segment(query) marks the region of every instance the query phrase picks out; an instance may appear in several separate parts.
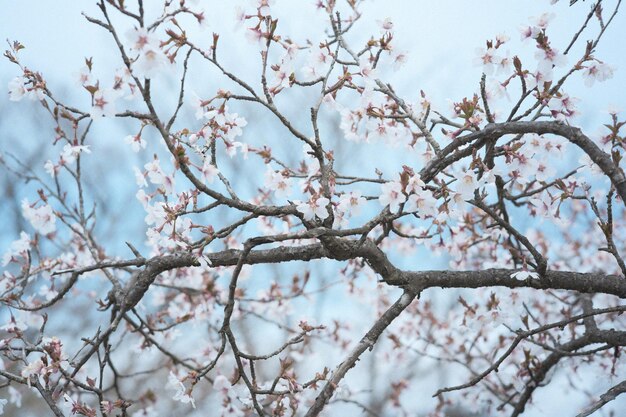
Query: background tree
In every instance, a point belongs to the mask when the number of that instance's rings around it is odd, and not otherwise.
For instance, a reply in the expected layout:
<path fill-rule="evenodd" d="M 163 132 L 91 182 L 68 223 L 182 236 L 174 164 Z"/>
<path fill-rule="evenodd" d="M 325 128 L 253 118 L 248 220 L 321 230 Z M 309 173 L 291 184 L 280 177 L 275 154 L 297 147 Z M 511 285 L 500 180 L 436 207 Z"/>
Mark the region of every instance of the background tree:
<path fill-rule="evenodd" d="M 626 178 L 622 169 L 623 123 L 616 108 L 608 111 L 601 135 L 592 137 L 576 125 L 577 101 L 565 88 L 580 78 L 589 87 L 613 77 L 615 68 L 601 60 L 598 47 L 618 15 L 621 0 L 575 4 L 587 12 L 563 44 L 555 44 L 550 28 L 553 13 L 544 13 L 520 28 L 521 43 L 497 34 L 475 53 L 482 75 L 467 97 L 452 102 L 449 110 L 437 109 L 417 79 L 406 97 L 391 82 L 408 57 L 398 46 L 392 20 L 361 15 L 361 1 L 321 1 L 307 6 L 325 19 L 324 35 L 308 40 L 282 31 L 278 6 L 267 0 L 255 1 L 237 9 L 238 42 L 249 42 L 256 51 L 243 64 L 229 61 L 229 33 L 196 32 L 222 15 L 197 1 L 165 1 L 161 5 L 102 0 L 84 18 L 108 36 L 120 68 L 113 74 L 99 72 L 97 60 L 86 58 L 77 76 L 83 97 L 74 101 L 63 98 L 42 73 L 28 67 L 28 50 L 18 41 L 10 41 L 5 56 L 20 73 L 9 82 L 9 100 L 39 102 L 54 133 L 38 142 L 55 152 L 45 163 L 3 143 L 2 166 L 30 195 L 19 203 L 27 226 L 3 253 L 0 301 L 3 305 L 0 347 L 0 408 L 14 414 L 44 412 L 57 416 L 258 415 L 510 415 L 541 415 L 546 395 L 570 395 L 565 413 L 582 416 L 620 409 L 619 395 L 626 391 L 621 350 L 626 343 L 622 299 L 626 297 L 624 250 Z M 142 162 L 135 167 L 113 162 L 106 171 L 97 168 L 98 155 L 111 155 L 95 138 L 108 123 L 127 129 L 123 153 L 138 153 Z M 434 254 L 443 254 L 450 267 L 426 271 Z M 134 202 L 118 199 L 131 182 L 137 193 Z M 257 72 L 252 81 L 238 71 L 242 65 Z M 109 231 L 122 221 L 131 233 Z M 9 182 L 6 201 L 11 202 L 15 185 Z M 416 400 L 426 390 L 432 401 Z"/>

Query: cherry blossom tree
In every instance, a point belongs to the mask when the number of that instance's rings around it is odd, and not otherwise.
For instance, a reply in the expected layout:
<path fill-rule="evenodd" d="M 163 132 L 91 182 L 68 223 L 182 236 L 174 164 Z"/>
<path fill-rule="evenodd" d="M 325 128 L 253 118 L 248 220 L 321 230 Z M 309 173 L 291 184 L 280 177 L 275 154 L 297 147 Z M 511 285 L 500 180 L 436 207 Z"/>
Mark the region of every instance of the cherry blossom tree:
<path fill-rule="evenodd" d="M 16 74 L 8 85 L 8 101 L 32 102 L 29 108 L 50 120 L 38 143 L 54 156 L 33 167 L 3 144 L 2 166 L 31 194 L 19 202 L 26 227 L 5 248 L 0 286 L 0 415 L 154 416 L 189 415 L 243 416 L 396 415 L 453 416 L 540 415 L 544 402 L 568 394 L 563 415 L 623 415 L 626 371 L 621 355 L 626 344 L 626 264 L 623 258 L 626 228 L 623 120 L 617 108 L 607 111 L 600 135 L 591 135 L 579 125 L 578 98 L 568 95 L 568 85 L 581 80 L 590 88 L 613 77 L 616 69 L 602 59 L 600 45 L 619 13 L 621 0 L 572 3 L 570 10 L 585 9 L 585 19 L 572 25 L 567 43 L 553 42 L 550 10 L 506 34 L 496 34 L 475 52 L 482 75 L 450 109 L 436 108 L 419 79 L 406 97 L 393 86 L 394 73 L 409 71 L 392 19 L 363 14 L 360 0 L 321 0 L 301 5 L 324 17 L 326 32 L 317 40 L 283 32 L 273 0 L 253 0 L 235 10 L 238 40 L 257 49 L 243 64 L 259 69 L 253 81 L 240 74 L 221 45 L 225 34 L 195 31 L 211 23 L 210 1 L 172 0 L 160 2 L 98 0 L 96 14 L 84 13 L 85 23 L 105 32 L 120 61 L 117 72 L 105 74 L 91 57 L 76 71 L 83 105 L 61 97 L 43 74 L 29 67 L 28 47 L 11 40 L 4 55 Z M 87 178 L 99 155 L 91 130 L 107 120 L 123 126 L 127 134 L 108 139 L 139 158 L 123 186 L 132 188 L 142 215 L 124 219 L 143 227 L 146 233 L 127 242 L 104 236 L 98 190 Z M 449 267 L 427 270 L 436 255 L 444 258 Z M 193 70 L 207 75 L 202 86 L 189 81 Z M 350 157 L 363 148 L 370 156 L 355 163 Z M 269 134 L 263 126 L 267 119 L 279 126 Z"/>

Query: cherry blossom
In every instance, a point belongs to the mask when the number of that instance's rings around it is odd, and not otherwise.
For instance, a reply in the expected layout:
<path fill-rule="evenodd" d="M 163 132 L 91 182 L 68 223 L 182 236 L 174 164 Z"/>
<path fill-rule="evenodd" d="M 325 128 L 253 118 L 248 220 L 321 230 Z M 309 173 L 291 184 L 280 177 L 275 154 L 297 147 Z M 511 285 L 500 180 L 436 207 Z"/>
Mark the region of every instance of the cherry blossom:
<path fill-rule="evenodd" d="M 406 197 L 402 189 L 402 185 L 397 182 L 388 182 L 381 185 L 381 194 L 379 198 L 379 201 L 382 206 L 389 206 L 390 211 L 395 213 L 399 210 L 399 206 L 406 201 Z"/>
<path fill-rule="evenodd" d="M 556 17 L 556 14 L 552 12 L 545 12 L 540 15 L 532 18 L 530 19 L 533 24 L 538 28 L 541 29 L 546 29 L 551 21 Z"/>
<path fill-rule="evenodd" d="M 552 164 L 546 161 L 538 161 L 536 169 L 537 169 L 535 176 L 538 181 L 544 182 L 548 182 L 556 174 L 556 170 Z"/>
<path fill-rule="evenodd" d="M 552 74 L 552 67 L 562 67 L 566 65 L 567 61 L 566 57 L 562 54 L 556 49 L 547 47 L 549 48 L 541 48 L 536 51 L 535 56 L 538 61 L 538 71 L 544 74 Z M 549 76 L 548 78 L 550 79 L 553 77 Z"/>
<path fill-rule="evenodd" d="M 268 189 L 272 190 L 277 197 L 285 197 L 291 194 L 292 180 L 287 176 L 283 175 L 283 173 L 268 169 L 265 175 L 265 184 Z"/>
<path fill-rule="evenodd" d="M 314 220 L 316 216 L 322 219 L 326 219 L 329 215 L 328 211 L 326 208 L 330 201 L 325 197 L 313 197 L 305 202 L 297 202 L 296 208 L 303 216 L 305 220 Z"/>
<path fill-rule="evenodd" d="M 43 372 L 45 370 L 45 366 L 42 360 L 38 359 L 38 360 L 28 363 L 26 367 L 23 368 L 20 374 L 30 382 L 31 381 L 31 377 L 36 376 L 40 376 Z"/>
<path fill-rule="evenodd" d="M 331 57 L 328 50 L 324 48 L 315 47 L 310 51 L 307 65 L 302 67 L 301 71 L 304 81 L 311 81 L 323 76 L 326 69 L 330 63 Z"/>
<path fill-rule="evenodd" d="M 576 116 L 578 113 L 576 106 L 578 99 L 570 97 L 568 94 L 564 93 L 559 96 L 552 97 L 548 102 L 548 106 L 552 114 L 557 120 L 561 120 L 563 121 L 568 120 Z"/>
<path fill-rule="evenodd" d="M 173 372 L 170 372 L 168 378 L 167 388 L 172 389 L 176 391 L 172 398 L 176 401 L 178 401 L 185 404 L 189 403 L 195 409 L 195 401 L 188 392 L 184 385 Z"/>
<path fill-rule="evenodd" d="M 159 49 L 154 49 L 150 48 L 141 52 L 133 67 L 133 73 L 138 76 L 146 78 L 153 78 L 169 66 L 169 61 L 165 54 Z"/>
<path fill-rule="evenodd" d="M 523 26 L 519 28 L 520 33 L 520 37 L 522 41 L 525 41 L 529 39 L 536 39 L 539 34 L 541 31 L 539 27 L 535 26 Z"/>
<path fill-rule="evenodd" d="M 163 183 L 165 179 L 165 175 L 161 168 L 160 163 L 158 159 L 154 159 L 154 160 L 144 165 L 144 169 L 146 169 L 148 177 L 151 183 L 159 185 Z"/>
<path fill-rule="evenodd" d="M 488 75 L 492 75 L 495 71 L 496 67 L 502 60 L 496 53 L 496 50 L 493 48 L 477 48 L 475 52 L 477 56 L 474 61 L 474 65 L 482 66 L 483 72 Z"/>
<path fill-rule="evenodd" d="M 94 119 L 98 119 L 102 117 L 112 117 L 116 114 L 116 110 L 115 101 L 117 97 L 115 92 L 111 90 L 102 90 L 100 89 L 94 93 L 93 98 L 93 104 L 91 109 L 90 116 Z"/>
<path fill-rule="evenodd" d="M 388 32 L 393 30 L 394 26 L 392 19 L 388 17 L 384 18 L 386 19 L 376 21 L 379 26 L 380 26 L 381 32 L 382 33 Z"/>
<path fill-rule="evenodd" d="M 23 77 L 15 77 L 10 81 L 8 85 L 9 95 L 9 99 L 12 101 L 19 101 L 25 96 L 27 92 L 25 86 Z"/>
<path fill-rule="evenodd" d="M 408 61 L 409 57 L 407 51 L 402 50 L 392 47 L 389 53 L 391 63 L 392 61 L 393 69 L 396 71 L 400 70 Z"/>
<path fill-rule="evenodd" d="M 154 36 L 148 32 L 146 28 L 142 27 L 136 27 L 131 29 L 126 32 L 126 36 L 129 42 L 132 49 L 138 51 L 143 51 L 152 48 L 158 47 L 158 42 Z"/>
<path fill-rule="evenodd" d="M 531 181 L 532 177 L 536 175 L 537 169 L 537 160 L 530 156 L 521 153 L 516 155 L 516 156 L 508 166 L 509 174 L 518 184 L 525 184 Z"/>
<path fill-rule="evenodd" d="M 6 266 L 14 258 L 18 256 L 23 256 L 26 252 L 30 250 L 31 246 L 31 238 L 26 232 L 22 231 L 19 239 L 12 242 L 9 246 L 9 250 L 4 253 L 2 260 L 2 266 Z"/>
<path fill-rule="evenodd" d="M 585 85 L 591 88 L 596 81 L 603 82 L 613 77 L 614 73 L 614 68 L 604 63 L 595 61 L 586 66 L 583 72 L 583 76 L 585 80 Z"/>
<path fill-rule="evenodd" d="M 73 146 L 67 143 L 63 148 L 61 156 L 62 159 L 65 164 L 73 164 L 81 153 L 92 153 L 88 145 L 77 145 Z"/>
<path fill-rule="evenodd" d="M 203 165 L 202 172 L 202 176 L 205 182 L 209 184 L 211 184 L 214 182 L 215 178 L 219 173 L 219 169 L 212 164 L 211 163 L 209 159 L 206 159 Z"/>
<path fill-rule="evenodd" d="M 278 93 L 281 89 L 288 88 L 292 85 L 290 79 L 294 71 L 293 67 L 288 63 L 283 63 L 273 67 L 274 75 L 274 80 L 271 85 L 270 89 L 276 93 Z"/>
<path fill-rule="evenodd" d="M 22 212 L 24 216 L 31 224 L 36 231 L 44 235 L 52 233 L 56 231 L 56 217 L 51 206 L 47 204 L 40 205 L 39 207 L 35 208 L 29 203 L 27 199 L 22 200 Z"/>
<path fill-rule="evenodd" d="M 142 149 L 145 149 L 147 144 L 145 140 L 142 138 L 140 134 L 136 134 L 138 135 L 129 135 L 125 137 L 125 142 L 130 145 L 131 145 L 131 147 L 134 152 L 138 152 Z"/>
<path fill-rule="evenodd" d="M 478 180 L 477 175 L 473 171 L 469 170 L 457 177 L 457 182 L 454 184 L 456 192 L 461 195 L 464 200 L 468 200 L 474 198 L 474 191 L 482 186 L 482 181 Z"/>
<path fill-rule="evenodd" d="M 146 187 L 148 186 L 145 176 L 138 167 L 133 167 L 133 170 L 135 174 L 135 179 L 137 186 L 141 188 Z"/>
<path fill-rule="evenodd" d="M 409 177 L 406 187 L 406 192 L 409 193 L 420 193 L 426 185 L 422 180 L 419 175 L 420 174 L 414 174 Z"/>
<path fill-rule="evenodd" d="M 129 30 L 126 34 L 128 40 L 133 50 L 139 53 L 133 65 L 133 73 L 138 76 L 148 78 L 152 78 L 170 64 L 169 61 L 164 53 L 159 46 L 158 40 L 144 28 L 140 27 Z"/>
<path fill-rule="evenodd" d="M 78 85 L 83 86 L 93 85 L 94 83 L 94 78 L 91 72 L 91 69 L 86 65 L 82 67 L 81 68 L 78 73 L 76 73 L 75 77 Z"/>
<path fill-rule="evenodd" d="M 9 401 L 10 403 L 15 405 L 15 407 L 20 408 L 22 405 L 22 394 L 16 389 L 12 387 L 8 388 L 9 397 Z"/>
<path fill-rule="evenodd" d="M 519 280 L 533 279 L 537 279 L 539 278 L 539 274 L 535 272 L 527 270 L 528 269 L 524 269 L 511 274 L 511 278 L 515 278 Z"/>
<path fill-rule="evenodd" d="M 48 174 L 52 177 L 56 176 L 60 167 L 55 165 L 51 160 L 47 160 L 44 165 L 44 168 Z"/>
<path fill-rule="evenodd" d="M 352 191 L 348 193 L 343 195 L 342 195 L 337 206 L 338 210 L 344 213 L 348 213 L 351 215 L 359 215 L 363 206 L 365 205 L 366 201 L 359 191 Z"/>
<path fill-rule="evenodd" d="M 427 190 L 422 190 L 418 192 L 409 196 L 406 202 L 404 209 L 405 212 L 417 212 L 422 218 L 427 217 L 432 217 L 436 216 L 438 212 L 437 207 L 437 199 L 433 196 L 431 192 Z"/>

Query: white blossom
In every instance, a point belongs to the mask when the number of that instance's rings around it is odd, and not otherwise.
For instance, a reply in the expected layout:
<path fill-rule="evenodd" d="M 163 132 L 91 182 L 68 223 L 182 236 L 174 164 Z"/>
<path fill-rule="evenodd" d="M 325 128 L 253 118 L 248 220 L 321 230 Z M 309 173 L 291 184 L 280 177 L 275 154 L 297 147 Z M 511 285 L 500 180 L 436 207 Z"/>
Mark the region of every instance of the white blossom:
<path fill-rule="evenodd" d="M 90 147 L 85 145 L 77 146 L 73 146 L 69 144 L 66 144 L 63 149 L 61 156 L 64 163 L 69 164 L 73 164 L 76 160 L 78 156 L 81 152 L 87 153 L 91 153 Z"/>
<path fill-rule="evenodd" d="M 29 251 L 31 247 L 31 238 L 26 232 L 22 231 L 20 234 L 20 238 L 12 242 L 9 246 L 9 250 L 3 255 L 2 262 L 2 266 L 6 266 L 10 262 L 13 257 L 22 255 Z"/>
<path fill-rule="evenodd" d="M 352 215 L 356 215 L 360 214 L 361 208 L 366 203 L 366 199 L 363 197 L 359 191 L 352 191 L 342 195 L 340 198 L 337 208 L 340 211 L 344 213 L 348 213 Z"/>
<path fill-rule="evenodd" d="M 525 280 L 529 278 L 535 279 L 539 278 L 539 274 L 536 272 L 528 271 L 527 269 L 523 269 L 523 270 L 518 271 L 511 274 L 511 278 L 514 278 L 520 280 Z"/>
<path fill-rule="evenodd" d="M 195 407 L 195 400 L 188 394 L 184 385 L 173 372 L 170 371 L 166 388 L 175 390 L 176 391 L 172 398 L 176 401 L 183 403 L 190 403 L 194 409 Z"/>
<path fill-rule="evenodd" d="M 325 219 L 330 215 L 325 207 L 329 204 L 329 200 L 325 197 L 318 197 L 316 198 L 312 198 L 305 202 L 298 202 L 296 209 L 301 213 L 302 213 L 305 220 L 313 220 L 316 216 L 321 219 Z"/>
<path fill-rule="evenodd" d="M 130 145 L 131 145 L 132 149 L 134 152 L 138 152 L 142 149 L 145 149 L 147 144 L 145 140 L 140 136 L 142 135 L 129 135 L 125 137 L 125 142 Z"/>
<path fill-rule="evenodd" d="M 585 80 L 585 85 L 589 87 L 593 86 L 594 82 L 597 81 L 602 82 L 613 77 L 614 73 L 614 68 L 604 63 L 594 61 L 586 67 L 583 72 L 583 76 Z"/>
<path fill-rule="evenodd" d="M 26 89 L 24 83 L 24 77 L 15 77 L 8 83 L 9 99 L 11 101 L 20 101 L 26 94 Z"/>
<path fill-rule="evenodd" d="M 90 113 L 91 119 L 98 119 L 102 117 L 113 117 L 116 112 L 115 101 L 118 95 L 112 90 L 103 90 L 99 89 L 94 93 L 93 100 L 92 108 Z"/>
<path fill-rule="evenodd" d="M 379 200 L 382 206 L 389 206 L 391 212 L 397 212 L 400 205 L 406 201 L 406 197 L 402 191 L 402 185 L 397 182 L 388 182 L 381 185 L 381 194 Z"/>
<path fill-rule="evenodd" d="M 51 206 L 47 204 L 45 204 L 37 208 L 32 208 L 28 200 L 24 199 L 22 202 L 22 211 L 24 216 L 31 224 L 36 231 L 44 235 L 52 233 L 56 231 L 56 217 Z"/>

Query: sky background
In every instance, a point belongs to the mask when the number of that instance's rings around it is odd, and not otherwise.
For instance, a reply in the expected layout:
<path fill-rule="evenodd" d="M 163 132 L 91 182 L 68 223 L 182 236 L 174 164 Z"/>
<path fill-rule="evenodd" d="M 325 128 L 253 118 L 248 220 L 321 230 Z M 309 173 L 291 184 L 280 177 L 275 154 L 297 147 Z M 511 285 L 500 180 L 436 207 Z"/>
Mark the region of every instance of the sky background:
<path fill-rule="evenodd" d="M 437 110 L 448 113 L 448 100 L 457 101 L 477 91 L 481 68 L 474 65 L 475 49 L 502 32 L 511 37 L 509 48 L 512 55 L 519 54 L 524 62 L 533 62 L 534 45 L 520 43 L 518 27 L 528 22 L 528 18 L 548 10 L 557 13 L 549 31 L 552 43 L 562 50 L 584 19 L 591 2 L 581 2 L 570 8 L 566 0 L 553 7 L 548 0 L 405 1 L 397 0 L 375 1 L 364 2 L 362 20 L 357 24 L 350 38 L 353 44 L 362 44 L 370 34 L 378 32 L 376 21 L 389 17 L 394 21 L 397 46 L 408 52 L 409 60 L 400 71 L 386 74 L 402 97 L 415 101 L 423 89 Z M 99 17 L 98 9 L 91 2 L 22 0 L 5 6 L 0 18 L 0 39 L 18 40 L 27 47 L 20 54 L 23 64 L 43 74 L 53 92 L 71 104 L 88 108 L 88 96 L 74 80 L 86 57 L 93 57 L 96 75 L 105 76 L 122 65 L 110 37 L 103 29 L 87 23 L 80 12 Z M 133 180 L 132 165 L 142 166 L 146 161 L 132 153 L 124 142 L 125 135 L 136 133 L 137 125 L 127 121 L 100 120 L 95 123 L 92 135 L 92 146 L 108 158 L 92 161 L 93 175 L 87 179 L 101 203 L 99 217 L 104 220 L 99 229 L 101 238 L 117 245 L 120 255 L 128 256 L 123 241 L 142 242 L 144 209 L 133 198 L 136 188 Z M 607 110 L 610 104 L 626 109 L 626 57 L 623 46 L 626 23 L 626 13 L 621 13 L 609 29 L 595 55 L 616 68 L 615 77 L 604 83 L 596 83 L 592 89 L 585 87 L 581 78 L 574 75 L 566 89 L 571 95 L 582 99 L 578 105 L 581 115 L 575 122 L 593 136 L 608 119 Z M 0 151 L 24 156 L 23 162 L 42 172 L 52 139 L 51 125 L 40 107 L 27 100 L 17 103 L 9 102 L 7 93 L 0 95 Z M 226 66 L 249 80 L 257 80 L 258 59 L 252 47 L 245 42 L 242 30 L 234 30 L 234 6 L 240 2 L 206 0 L 209 29 L 189 31 L 199 43 L 210 44 L 212 31 L 221 33 L 220 55 Z M 290 34 L 297 43 L 304 43 L 307 38 L 320 39 L 326 26 L 324 14 L 315 12 L 311 1 L 279 1 L 275 9 L 281 33 Z M 33 187 L 20 184 L 0 172 L 4 188 L 15 193 L 15 198 L 0 203 L 0 214 L 15 221 L 0 223 L 0 254 L 24 226 L 15 215 L 20 199 L 27 195 L 33 200 Z M 337 144 L 344 157 L 341 162 L 347 171 L 373 160 L 383 171 L 398 167 L 398 160 L 374 146 L 351 147 L 344 144 Z M 213 94 L 222 81 L 198 62 L 190 76 L 190 90 L 201 96 Z M 247 135 L 281 135 L 279 128 L 243 105 L 240 110 L 249 121 Z M 297 103 L 308 98 L 296 96 L 282 102 L 286 113 L 295 120 L 306 121 L 307 113 Z M 164 110 L 171 106 L 175 84 L 164 78 L 159 85 L 161 93 L 157 100 Z M 0 62 L 0 89 L 20 72 L 17 67 L 5 60 Z M 419 269 L 446 267 L 446 259 L 424 257 Z M 541 415 L 557 415 L 563 403 L 549 400 Z M 277 150 L 287 158 L 299 156 L 302 148 L 298 145 Z M 195 124 L 192 109 L 188 105 L 183 112 L 181 123 Z M 554 394 L 548 390 L 538 393 L 538 402 L 545 396 Z M 329 120 L 326 127 L 330 131 L 338 120 Z M 579 47 L 571 56 L 581 56 Z"/>

